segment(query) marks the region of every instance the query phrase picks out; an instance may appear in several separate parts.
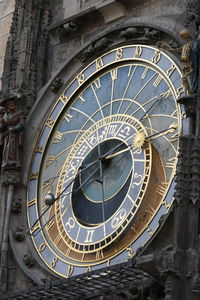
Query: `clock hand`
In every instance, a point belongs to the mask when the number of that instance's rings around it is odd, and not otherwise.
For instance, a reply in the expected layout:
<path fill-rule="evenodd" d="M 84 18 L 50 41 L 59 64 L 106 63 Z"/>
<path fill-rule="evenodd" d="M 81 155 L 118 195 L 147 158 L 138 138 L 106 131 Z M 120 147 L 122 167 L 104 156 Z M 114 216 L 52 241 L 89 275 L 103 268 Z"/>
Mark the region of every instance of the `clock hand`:
<path fill-rule="evenodd" d="M 140 121 L 144 120 L 143 119 L 153 107 L 154 106 L 161 100 L 164 99 L 162 97 L 160 98 L 158 98 L 150 107 L 139 120 Z"/>
<path fill-rule="evenodd" d="M 53 194 L 51 193 L 48 194 L 44 197 L 49 200 L 49 203 L 48 207 L 44 211 L 39 217 L 27 231 L 26 233 L 32 235 L 30 232 L 36 225 L 39 220 L 41 219 L 54 203 L 56 201 L 61 198 L 64 193 L 72 183 L 76 180 L 77 176 L 86 170 L 92 165 L 90 164 L 87 165 L 87 166 L 83 168 L 78 172 L 77 173 L 75 177 L 63 190 L 59 195 L 59 196 L 55 198 Z M 92 174 L 87 180 L 88 180 L 94 175 L 93 173 L 96 173 L 99 168 L 99 166 Z M 37 235 L 40 232 L 43 227 L 42 226 L 38 232 L 37 230 Z M 48 220 L 46 224 L 45 222 L 45 226 L 50 221 Z M 95 162 L 91 163 L 94 164 L 94 163 Z M 36 235 L 35 233 L 34 237 Z M 49 199 L 48 198 L 49 196 Z"/>
<path fill-rule="evenodd" d="M 79 191 L 83 186 L 87 184 L 87 183 L 99 169 L 99 167 L 97 167 L 87 179 L 73 192 L 71 193 L 75 193 Z"/>
<path fill-rule="evenodd" d="M 170 127 L 166 129 L 154 134 L 150 136 L 148 136 L 144 138 L 144 142 L 149 141 L 147 140 L 152 140 L 167 134 L 172 133 L 177 129 L 176 125 L 173 122 L 173 124 L 169 126 Z M 119 151 L 109 155 L 103 158 L 106 159 L 104 160 L 112 158 L 125 152 L 131 150 L 131 148 L 138 148 L 134 146 L 136 145 L 132 145 L 130 144 L 126 146 L 128 147 Z"/>
<path fill-rule="evenodd" d="M 102 160 L 108 155 L 117 149 L 122 145 L 124 144 L 123 142 L 119 144 L 118 145 L 111 149 L 103 155 L 101 157 Z M 99 158 L 95 160 L 94 161 L 83 166 L 80 166 L 80 169 L 84 170 L 83 171 L 87 170 L 85 169 L 90 167 L 99 161 Z"/>
<path fill-rule="evenodd" d="M 117 163 L 123 159 L 128 153 L 128 151 L 126 151 L 123 156 L 119 158 L 116 162 Z M 99 177 L 98 181 L 100 181 L 102 178 L 103 177 Z M 92 182 L 97 181 L 96 179 L 91 182 L 89 183 L 94 183 Z M 133 145 L 130 147 L 130 150 L 133 146 Z M 104 174 L 107 173 L 105 170 Z M 130 146 L 130 145 L 129 144 L 129 146 Z M 127 147 L 127 149 L 128 149 L 128 148 Z M 107 169 L 107 171 L 108 171 L 108 170 Z"/>
<path fill-rule="evenodd" d="M 131 145 L 127 145 L 127 148 L 125 148 L 119 151 L 109 155 L 103 158 L 106 160 L 114 157 L 128 151 L 129 150 L 135 146 L 133 145 L 129 144 Z"/>
<path fill-rule="evenodd" d="M 33 236 L 35 236 L 50 222 L 55 216 L 55 214 L 52 215 L 46 223 L 41 226 L 39 230 L 37 230 L 35 234 L 30 234 L 30 232 L 41 218 L 44 214 L 52 205 L 52 203 L 46 210 L 36 221 L 29 229 L 27 232 L 29 234 Z M 86 184 L 91 178 L 99 169 L 99 167 L 89 176 L 90 177 L 86 179 L 88 180 L 86 180 L 80 185 L 78 189 L 76 189 L 74 193 L 75 193 L 80 190 L 82 186 Z M 64 193 L 65 190 L 75 181 L 77 176 L 76 176 L 72 182 L 62 191 L 62 196 L 60 196 L 61 194 L 58 196 L 60 197 L 54 198 L 54 202 L 60 198 L 64 197 L 65 196 L 70 193 L 65 194 Z M 76 174 L 78 174 L 82 173 L 80 172 L 78 173 Z M 73 192 L 69 192 L 71 193 Z"/>
<path fill-rule="evenodd" d="M 176 124 L 172 123 L 174 124 L 172 124 L 166 129 L 154 134 L 150 136 L 147 136 L 145 140 L 146 141 L 155 139 L 164 135 L 166 135 L 170 133 L 174 133 L 172 132 L 176 131 L 177 127 Z"/>
<path fill-rule="evenodd" d="M 104 159 L 108 159 L 127 151 L 131 149 L 129 148 L 125 148 L 127 149 L 124 149 L 120 151 L 109 155 L 109 153 L 106 153 Z M 159 97 L 150 107 L 143 115 L 139 120 L 140 121 L 142 121 L 144 118 L 148 113 L 159 101 L 163 99 L 162 97 Z M 122 143 L 118 145 L 117 148 L 123 144 L 124 143 Z M 114 147 L 113 151 L 116 150 Z M 127 145 L 130 146 L 132 145 Z"/>
<path fill-rule="evenodd" d="M 33 235 L 29 232 L 36 226 L 37 223 L 45 214 L 54 203 L 56 201 L 61 198 L 64 193 L 71 184 L 76 180 L 77 176 L 89 168 L 93 165 L 98 161 L 99 161 L 99 157 L 98 159 L 90 163 L 83 167 L 82 165 L 80 169 L 80 170 L 76 175 L 74 179 L 66 186 L 57 198 L 55 198 L 53 194 L 50 193 L 46 195 L 47 199 L 48 197 L 51 198 L 47 200 L 49 200 L 49 204 L 47 208 L 33 224 L 27 231 L 27 234 Z M 86 184 L 99 169 L 99 166 L 87 179 L 87 180 L 83 182 L 81 186 L 74 192 L 76 192 Z M 110 150 L 101 157 L 102 160 L 106 155 L 107 155 L 116 149 L 121 146 L 120 143 L 119 145 Z M 37 231 L 37 234 L 48 224 L 49 220 Z M 36 235 L 35 233 L 34 237 Z M 55 176 L 54 179 L 56 178 Z"/>
<path fill-rule="evenodd" d="M 98 152 L 99 156 L 100 170 L 100 175 L 101 181 L 99 178 L 98 182 L 101 184 L 102 190 L 102 215 L 104 227 L 104 236 L 106 236 L 105 225 L 105 200 L 104 187 L 103 172 L 102 158 L 101 157 L 100 144 L 98 144 Z"/>
<path fill-rule="evenodd" d="M 100 162 L 100 176 L 101 180 L 103 177 L 102 160 L 104 159 L 108 159 L 123 153 L 129 150 L 135 146 L 128 145 L 128 147 L 119 151 L 115 153 L 111 153 L 114 151 L 118 149 L 124 143 L 122 142 L 106 153 L 96 160 L 88 164 L 84 167 L 82 166 L 80 171 L 76 174 L 75 178 L 67 185 L 57 198 L 53 196 L 51 200 L 52 200 L 50 204 L 47 208 L 34 223 L 28 230 L 27 233 L 30 234 L 30 231 L 35 227 L 37 223 L 53 204 L 56 201 L 61 198 L 64 193 L 71 184 L 75 181 L 77 176 L 86 170 L 94 164 L 99 160 Z M 161 136 L 166 135 L 175 131 L 176 129 L 175 124 L 172 124 L 166 129 L 147 137 L 146 137 L 145 141 L 152 140 Z M 76 192 L 82 188 L 92 177 L 99 169 L 99 167 L 98 167 L 79 187 L 75 192 Z M 103 219 L 105 220 L 104 201 L 103 199 L 102 206 Z M 51 219 L 40 228 L 40 230 L 36 232 L 39 233 L 42 229 Z M 102 193 L 104 199 L 104 189 L 104 188 L 102 185 Z M 100 149 L 99 148 L 98 147 L 99 151 L 100 154 Z M 103 186 L 103 182 L 102 180 L 102 184 Z M 55 215 L 51 217 L 53 218 Z M 99 143 L 98 146 L 99 147 Z"/>
<path fill-rule="evenodd" d="M 76 193 L 84 186 L 88 183 L 88 182 L 99 169 L 99 168 L 100 167 L 96 168 L 88 178 L 80 185 L 79 186 L 75 191 L 65 193 L 64 192 L 60 198 L 65 197 L 65 196 L 70 194 L 73 193 L 75 194 Z"/>

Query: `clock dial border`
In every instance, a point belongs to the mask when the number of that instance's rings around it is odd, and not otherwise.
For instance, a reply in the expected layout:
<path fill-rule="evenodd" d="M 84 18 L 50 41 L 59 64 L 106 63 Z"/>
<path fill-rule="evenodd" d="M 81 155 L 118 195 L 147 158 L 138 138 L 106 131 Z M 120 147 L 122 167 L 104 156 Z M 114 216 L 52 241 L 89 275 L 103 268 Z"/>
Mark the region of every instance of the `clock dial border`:
<path fill-rule="evenodd" d="M 81 71 L 74 79 L 65 91 L 58 99 L 56 103 L 53 107 L 47 118 L 41 134 L 34 152 L 33 160 L 29 178 L 27 210 L 29 228 L 39 216 L 37 206 L 37 196 L 36 191 L 38 183 L 38 177 L 45 147 L 55 125 L 60 115 L 65 108 L 65 107 L 79 90 L 94 76 L 103 72 L 112 65 L 114 67 L 125 62 L 134 62 L 148 64 L 158 71 L 166 80 L 170 85 L 172 91 L 176 98 L 182 95 L 183 89 L 181 78 L 181 72 L 171 58 L 162 51 L 159 50 L 154 47 L 143 45 L 129 45 L 116 48 L 98 58 Z M 55 273 L 63 277 L 69 277 L 73 267 L 67 267 L 71 264 L 66 264 L 50 247 L 46 241 L 42 231 L 36 237 L 32 237 L 32 240 L 39 255 L 48 267 L 50 269 Z M 152 236 L 158 226 L 158 222 L 161 216 L 162 215 L 167 213 L 173 201 L 174 179 L 165 194 L 163 201 L 154 214 L 151 221 L 147 225 L 143 232 L 135 241 L 135 242 L 127 247 L 128 257 L 136 252 L 137 248 L 143 246 Z M 62 260 L 65 265 L 67 272 L 64 274 L 55 268 Z M 43 252 L 47 250 L 47 247 L 51 258 L 51 260 L 45 259 Z M 168 63 L 168 68 L 164 68 L 161 63 L 164 58 Z M 172 81 L 175 72 L 177 76 L 174 87 Z M 33 232 L 37 232 L 41 225 L 39 222 Z M 177 110 L 179 114 L 181 113 L 180 109 L 177 104 Z M 180 130 L 182 124 L 178 124 Z M 40 240 L 38 243 L 38 238 L 40 235 Z M 83 266 L 87 269 L 89 266 Z M 160 79 L 158 75 L 158 83 Z M 176 162 L 174 162 L 174 166 L 176 166 Z M 99 264 L 102 264 L 101 259 Z"/>

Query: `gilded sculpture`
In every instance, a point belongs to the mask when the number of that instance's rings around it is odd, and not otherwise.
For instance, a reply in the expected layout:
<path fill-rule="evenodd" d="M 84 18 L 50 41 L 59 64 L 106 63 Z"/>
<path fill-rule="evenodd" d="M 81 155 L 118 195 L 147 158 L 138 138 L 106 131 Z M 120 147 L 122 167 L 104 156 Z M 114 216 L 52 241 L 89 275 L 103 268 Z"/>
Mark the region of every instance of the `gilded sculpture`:
<path fill-rule="evenodd" d="M 176 48 L 172 48 L 168 46 L 161 42 L 157 42 L 157 46 L 173 52 L 176 52 L 181 50 L 182 70 L 183 74 L 182 79 L 183 86 L 186 97 L 188 94 L 189 98 L 196 98 L 198 92 L 199 70 L 199 51 L 200 47 L 198 41 L 193 39 L 191 33 L 188 29 L 184 29 L 180 31 L 179 35 L 181 39 L 185 41 L 185 44 L 181 47 Z"/>

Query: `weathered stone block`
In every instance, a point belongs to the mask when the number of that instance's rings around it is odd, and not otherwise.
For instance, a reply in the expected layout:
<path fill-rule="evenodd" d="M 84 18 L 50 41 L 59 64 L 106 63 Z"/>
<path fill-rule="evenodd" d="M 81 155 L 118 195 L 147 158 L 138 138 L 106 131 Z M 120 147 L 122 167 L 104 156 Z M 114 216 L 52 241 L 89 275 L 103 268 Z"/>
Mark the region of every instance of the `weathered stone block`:
<path fill-rule="evenodd" d="M 1 37 L 0 40 L 0 59 L 4 58 L 6 46 L 7 41 L 8 37 L 8 35 Z"/>
<path fill-rule="evenodd" d="M 9 33 L 10 31 L 10 27 L 12 22 L 12 18 L 13 14 L 11 12 L 10 14 L 0 20 L 0 38 L 5 35 Z"/>
<path fill-rule="evenodd" d="M 3 69 L 4 63 L 4 58 L 1 58 L 0 61 L 0 79 L 2 76 Z"/>
<path fill-rule="evenodd" d="M 96 8 L 100 11 L 103 16 L 106 23 L 110 22 L 114 20 L 116 20 L 124 16 L 126 11 L 124 6 L 114 0 L 107 0 L 102 3 L 96 5 Z"/>
<path fill-rule="evenodd" d="M 14 11 L 15 4 L 15 0 L 2 0 L 4 1 L 0 1 L 0 19 L 5 16 L 6 16 L 12 12 Z"/>
<path fill-rule="evenodd" d="M 79 4 L 78 2 L 80 1 L 76 0 L 64 0 L 63 3 L 63 8 L 65 9 L 64 16 L 66 18 L 72 15 L 77 12 L 78 7 L 79 9 Z"/>

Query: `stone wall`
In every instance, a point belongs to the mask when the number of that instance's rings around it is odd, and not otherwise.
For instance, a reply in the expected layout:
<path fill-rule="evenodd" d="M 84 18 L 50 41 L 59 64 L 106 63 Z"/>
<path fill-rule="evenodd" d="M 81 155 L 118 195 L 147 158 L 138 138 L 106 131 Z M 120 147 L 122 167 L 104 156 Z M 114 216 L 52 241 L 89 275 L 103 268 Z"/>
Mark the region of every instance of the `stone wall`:
<path fill-rule="evenodd" d="M 116 24 L 124 22 L 125 18 L 130 20 L 134 18 L 141 18 L 141 17 L 149 19 L 150 24 L 152 19 L 157 17 L 157 25 L 161 27 L 163 26 L 163 18 L 170 18 L 172 20 L 176 20 L 178 16 L 184 24 L 184 13 L 188 0 L 110 0 L 59 0 L 52 3 L 51 10 L 51 27 L 55 26 L 53 30 L 50 30 L 50 35 L 48 51 L 47 67 L 48 79 L 50 79 L 55 71 L 59 70 L 68 57 L 89 41 L 93 39 L 102 31 Z M 80 24 L 78 24 L 78 29 L 60 37 L 58 33 L 59 29 L 58 24 L 65 24 L 68 22 L 77 22 L 77 15 L 82 16 Z M 170 21 L 166 21 L 168 24 Z"/>
<path fill-rule="evenodd" d="M 0 90 L 1 88 L 2 82 L 1 80 L 3 71 L 4 61 L 5 51 L 6 49 L 6 45 L 9 34 L 12 21 L 12 17 L 15 5 L 15 0 L 0 0 Z"/>

